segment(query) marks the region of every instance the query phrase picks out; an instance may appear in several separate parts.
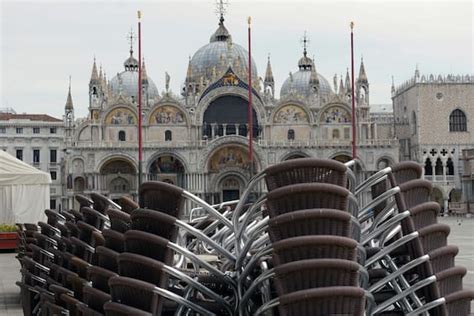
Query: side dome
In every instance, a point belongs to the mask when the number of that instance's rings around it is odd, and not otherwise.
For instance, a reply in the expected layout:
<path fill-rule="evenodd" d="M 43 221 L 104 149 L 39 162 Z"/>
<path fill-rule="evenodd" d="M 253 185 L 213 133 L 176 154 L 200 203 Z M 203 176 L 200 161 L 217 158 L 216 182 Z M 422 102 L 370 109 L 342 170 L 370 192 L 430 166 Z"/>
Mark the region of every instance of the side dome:
<path fill-rule="evenodd" d="M 133 52 L 131 49 L 130 53 L 130 57 L 125 60 L 124 64 L 125 70 L 113 77 L 110 81 L 110 88 L 113 94 L 117 95 L 122 92 L 122 95 L 130 97 L 137 101 L 138 97 L 138 62 L 133 56 Z M 147 76 L 145 67 L 143 62 L 142 71 L 142 83 L 147 94 L 149 99 L 152 99 L 159 96 L 158 90 L 155 84 L 150 77 Z"/>
<path fill-rule="evenodd" d="M 290 94 L 292 90 L 297 94 L 307 97 L 313 93 L 313 86 L 310 82 L 311 78 L 311 71 L 303 71 L 299 70 L 299 71 L 293 74 L 288 78 L 284 82 L 281 88 L 280 93 L 280 98 Z M 325 98 L 329 97 L 333 92 L 328 80 L 318 73 L 317 72 L 317 77 L 319 81 L 319 92 L 322 97 Z"/>
<path fill-rule="evenodd" d="M 333 92 L 329 83 L 323 76 L 316 72 L 314 61 L 307 56 L 306 47 L 301 58 L 298 62 L 298 66 L 299 70 L 295 73 L 290 75 L 284 82 L 280 91 L 280 99 L 288 95 L 292 92 L 303 97 L 308 97 L 314 93 L 314 89 L 317 88 L 321 97 L 327 99 Z"/>
<path fill-rule="evenodd" d="M 232 43 L 232 38 L 223 23 L 223 19 L 220 20 L 219 26 L 215 33 L 211 36 L 210 43 L 197 50 L 190 60 L 190 72 L 188 72 L 188 77 L 185 81 L 192 82 L 200 82 L 201 78 L 210 82 L 217 76 L 224 74 L 227 70 L 230 64 L 236 74 L 241 76 L 248 72 L 248 51 L 240 45 Z M 252 58 L 251 66 L 252 68 L 252 79 L 256 81 L 258 77 L 256 64 Z"/>

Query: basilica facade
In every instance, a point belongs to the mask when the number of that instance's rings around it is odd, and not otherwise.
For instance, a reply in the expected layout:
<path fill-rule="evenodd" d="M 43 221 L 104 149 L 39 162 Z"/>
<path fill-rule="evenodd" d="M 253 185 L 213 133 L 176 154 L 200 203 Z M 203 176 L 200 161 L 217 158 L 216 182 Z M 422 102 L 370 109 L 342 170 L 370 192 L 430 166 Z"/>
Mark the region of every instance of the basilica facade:
<path fill-rule="evenodd" d="M 142 80 L 143 158 L 143 179 L 165 181 L 180 186 L 212 203 L 238 198 L 252 174 L 281 161 L 301 157 L 333 158 L 342 161 L 350 160 L 351 153 L 351 87 L 348 73 L 345 79 L 334 77 L 332 85 L 316 68 L 316 61 L 308 57 L 306 46 L 299 61 L 295 55 L 295 68 L 282 85 L 277 98 L 276 87 L 270 59 L 266 62 L 266 70 L 262 79 L 259 75 L 255 61 L 251 60 L 253 129 L 248 126 L 249 70 L 248 51 L 233 41 L 221 15 L 217 29 L 211 36 L 209 42 L 197 50 L 189 60 L 181 91 L 176 93 L 169 90 L 169 78 L 161 94 L 147 73 L 145 63 L 135 58 L 131 48 L 123 70 L 109 81 L 94 60 L 89 86 L 89 113 L 87 118 L 75 119 L 72 99 L 69 94 L 65 110 L 65 122 L 64 207 L 72 207 L 73 194 L 97 191 L 112 198 L 124 195 L 136 197 L 138 174 L 138 113 L 137 108 L 138 80 Z M 372 172 L 398 161 L 398 141 L 394 139 L 393 114 L 371 112 L 369 84 L 363 61 L 361 61 L 355 92 L 358 155 L 363 162 L 365 172 Z M 251 132 L 253 137 L 253 161 L 249 161 L 248 142 Z M 142 62 L 142 77 L 138 75 L 138 62 Z"/>

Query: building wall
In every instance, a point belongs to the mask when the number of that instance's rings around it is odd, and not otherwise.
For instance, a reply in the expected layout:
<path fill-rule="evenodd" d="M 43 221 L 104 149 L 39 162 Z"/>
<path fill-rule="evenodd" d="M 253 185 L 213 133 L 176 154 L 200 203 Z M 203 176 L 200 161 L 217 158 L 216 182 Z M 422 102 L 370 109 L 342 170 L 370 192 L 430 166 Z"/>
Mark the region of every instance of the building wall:
<path fill-rule="evenodd" d="M 64 126 L 63 122 L 57 120 L 53 122 L 43 121 L 32 121 L 28 119 L 4 120 L 0 117 L 0 149 L 4 150 L 16 158 L 16 150 L 23 150 L 23 161 L 45 172 L 50 173 L 53 177 L 56 172 L 56 179 L 52 179 L 52 183 L 50 189 L 50 199 L 53 201 L 51 206 L 60 207 L 61 201 L 61 197 L 63 194 L 63 176 L 61 168 L 61 163 L 63 158 L 65 146 L 64 137 Z M 40 150 L 40 162 L 33 162 L 33 150 Z M 56 149 L 56 162 L 51 162 L 50 151 Z M 39 128 L 39 133 L 33 133 L 34 128 Z M 17 128 L 23 129 L 23 133 L 17 133 Z M 57 133 L 51 133 L 51 128 L 55 129 Z"/>
<path fill-rule="evenodd" d="M 433 182 L 437 195 L 443 196 L 441 203 L 446 210 L 453 190 L 461 190 L 461 180 L 463 172 L 462 151 L 473 146 L 474 142 L 474 76 L 421 76 L 416 72 L 414 77 L 410 79 L 397 88 L 392 90 L 392 96 L 395 122 L 394 126 L 396 135 L 400 143 L 400 160 L 416 160 L 425 166 L 425 178 Z M 462 110 L 466 116 L 467 122 L 467 132 L 451 132 L 449 126 L 451 112 L 457 109 Z"/>

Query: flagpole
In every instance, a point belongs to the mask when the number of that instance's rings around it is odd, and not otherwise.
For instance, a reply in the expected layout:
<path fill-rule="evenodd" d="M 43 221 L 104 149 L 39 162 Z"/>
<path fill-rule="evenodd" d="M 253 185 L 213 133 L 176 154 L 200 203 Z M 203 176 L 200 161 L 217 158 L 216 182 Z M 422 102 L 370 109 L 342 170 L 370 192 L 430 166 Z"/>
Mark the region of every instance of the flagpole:
<path fill-rule="evenodd" d="M 249 137 L 248 143 L 249 151 L 250 175 L 251 178 L 253 175 L 253 144 L 253 122 L 252 99 L 252 68 L 251 45 L 251 18 L 249 15 L 248 20 L 248 77 L 248 115 Z"/>
<path fill-rule="evenodd" d="M 142 177 L 143 176 L 142 169 L 143 165 L 142 148 L 142 70 L 141 47 L 141 13 L 142 12 L 138 11 L 138 59 L 139 59 L 138 64 L 138 184 L 140 188 L 143 180 Z"/>
<path fill-rule="evenodd" d="M 357 156 L 356 147 L 356 119 L 355 106 L 355 102 L 354 91 L 355 93 L 354 84 L 354 73 L 355 75 L 354 66 L 354 43 L 353 34 L 354 22 L 350 22 L 351 34 L 351 86 L 351 90 L 352 112 L 352 157 L 354 160 Z"/>

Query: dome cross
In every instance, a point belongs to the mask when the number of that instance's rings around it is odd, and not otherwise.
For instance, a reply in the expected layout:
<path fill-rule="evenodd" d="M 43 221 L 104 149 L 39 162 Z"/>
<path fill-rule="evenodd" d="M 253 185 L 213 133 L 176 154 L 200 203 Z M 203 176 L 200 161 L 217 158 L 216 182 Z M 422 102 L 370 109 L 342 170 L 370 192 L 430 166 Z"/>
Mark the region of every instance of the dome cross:
<path fill-rule="evenodd" d="M 219 17 L 220 18 L 219 20 L 221 24 L 224 22 L 224 17 L 227 12 L 227 6 L 229 5 L 229 1 L 227 0 L 217 0 L 216 3 L 216 13 Z"/>

